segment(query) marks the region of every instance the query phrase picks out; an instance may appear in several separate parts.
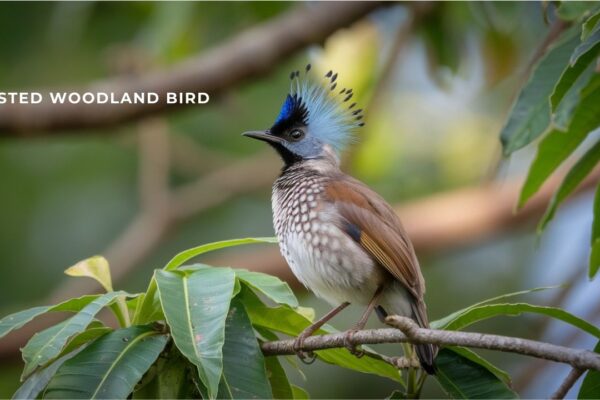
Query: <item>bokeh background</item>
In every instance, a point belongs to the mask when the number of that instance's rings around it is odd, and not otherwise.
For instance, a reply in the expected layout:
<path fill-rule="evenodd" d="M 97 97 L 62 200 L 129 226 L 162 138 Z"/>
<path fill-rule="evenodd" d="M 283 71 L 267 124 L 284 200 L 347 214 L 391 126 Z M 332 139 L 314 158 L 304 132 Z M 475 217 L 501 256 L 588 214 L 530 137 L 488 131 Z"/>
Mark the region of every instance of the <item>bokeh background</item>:
<path fill-rule="evenodd" d="M 544 4 L 532 2 L 473 3 L 453 2 L 417 5 L 390 3 L 329 36 L 324 42 L 297 52 L 259 77 L 234 86 L 205 105 L 197 105 L 104 129 L 55 132 L 49 136 L 13 138 L 0 135 L 0 315 L 98 288 L 68 279 L 61 271 L 80 260 L 96 254 L 105 254 L 111 263 L 117 287 L 133 292 L 143 290 L 154 269 L 162 267 L 176 252 L 206 242 L 246 236 L 271 236 L 270 185 L 281 169 L 277 156 L 263 145 L 240 137 L 242 131 L 270 127 L 287 92 L 289 72 L 311 62 L 319 73 L 338 70 L 340 84 L 352 88 L 366 112 L 366 125 L 344 159 L 344 169 L 373 187 L 401 211 L 414 240 L 426 280 L 430 316 L 433 320 L 480 300 L 516 290 L 567 283 L 562 287 L 523 297 L 526 301 L 560 306 L 596 324 L 600 323 L 599 284 L 585 279 L 592 194 L 584 190 L 566 204 L 541 238 L 535 236 L 535 224 L 549 195 L 523 214 L 512 215 L 519 185 L 535 152 L 530 146 L 509 159 L 502 159 L 498 134 L 535 53 L 549 29 Z M 317 6 L 310 3 L 249 2 L 215 3 L 169 2 L 0 3 L 0 92 L 83 87 L 100 80 L 152 72 L 171 67 L 296 8 Z M 305 378 L 290 368 L 291 377 L 314 397 L 383 398 L 395 388 L 392 382 L 318 363 L 302 368 Z M 592 348 L 595 340 L 564 325 L 529 316 L 497 319 L 476 325 L 475 330 L 542 339 L 569 346 Z M 481 352 L 513 375 L 514 386 L 523 396 L 538 397 L 547 393 L 569 369 L 518 356 Z M 213 254 L 205 261 L 272 272 L 291 281 L 305 306 L 313 306 L 319 316 L 329 307 L 303 290 L 293 279 L 273 248 L 259 246 Z M 9 397 L 17 386 L 21 363 L 17 349 L 32 332 L 19 332 L 0 342 L 0 398 Z M 333 325 L 343 330 L 354 323 L 362 310 L 354 308 L 333 320 Z M 443 395 L 432 379 L 425 388 L 425 397 Z M 383 352 L 399 354 L 398 346 L 381 346 Z"/>

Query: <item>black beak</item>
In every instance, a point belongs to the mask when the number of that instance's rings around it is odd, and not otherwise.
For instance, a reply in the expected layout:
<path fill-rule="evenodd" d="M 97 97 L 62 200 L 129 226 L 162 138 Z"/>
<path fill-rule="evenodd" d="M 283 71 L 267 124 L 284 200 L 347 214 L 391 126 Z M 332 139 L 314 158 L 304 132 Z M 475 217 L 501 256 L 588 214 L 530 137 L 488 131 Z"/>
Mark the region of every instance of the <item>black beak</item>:
<path fill-rule="evenodd" d="M 282 143 L 283 139 L 277 136 L 273 135 L 267 130 L 268 131 L 250 131 L 242 133 L 242 135 L 248 137 L 271 143 Z"/>

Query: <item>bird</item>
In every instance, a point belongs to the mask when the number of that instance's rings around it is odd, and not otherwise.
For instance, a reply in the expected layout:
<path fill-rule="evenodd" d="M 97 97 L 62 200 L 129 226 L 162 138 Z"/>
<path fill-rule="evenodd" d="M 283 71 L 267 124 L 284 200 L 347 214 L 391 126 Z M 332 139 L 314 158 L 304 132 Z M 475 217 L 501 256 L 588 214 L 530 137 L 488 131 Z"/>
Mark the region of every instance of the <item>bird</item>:
<path fill-rule="evenodd" d="M 342 172 L 339 159 L 345 148 L 355 140 L 356 130 L 364 126 L 364 113 L 352 100 L 354 93 L 352 89 L 338 88 L 338 74 L 331 70 L 317 76 L 309 63 L 302 72 L 295 70 L 290 73 L 290 89 L 273 124 L 269 129 L 244 132 L 244 136 L 265 142 L 275 149 L 283 161 L 283 169 L 273 185 L 271 198 L 274 227 L 281 252 L 297 279 L 318 297 L 335 307 L 302 332 L 295 340 L 294 348 L 302 360 L 308 355 L 301 351 L 304 340 L 351 303 L 367 307 L 357 324 L 347 332 L 345 343 L 349 350 L 357 356 L 362 354 L 352 342 L 353 334 L 364 327 L 374 309 L 382 323 L 391 314 L 412 318 L 420 327 L 429 328 L 426 305 L 424 300 L 425 284 L 413 246 L 399 218 L 392 208 L 382 197 L 358 180 Z M 423 370 L 434 375 L 437 347 L 431 344 L 416 344 L 414 350 Z"/>

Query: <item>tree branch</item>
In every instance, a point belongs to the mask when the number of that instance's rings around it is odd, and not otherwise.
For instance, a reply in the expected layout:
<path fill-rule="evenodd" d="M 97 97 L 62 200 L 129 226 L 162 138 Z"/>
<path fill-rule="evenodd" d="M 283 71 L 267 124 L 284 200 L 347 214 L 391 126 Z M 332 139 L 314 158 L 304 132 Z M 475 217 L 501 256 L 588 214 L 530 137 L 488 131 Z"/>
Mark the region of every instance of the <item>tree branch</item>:
<path fill-rule="evenodd" d="M 592 369 L 600 371 L 600 355 L 589 350 L 575 349 L 532 340 L 513 337 L 481 333 L 437 330 L 420 328 L 411 319 L 397 316 L 389 316 L 386 321 L 399 329 L 387 328 L 357 331 L 353 336 L 353 344 L 362 344 L 401 343 L 407 342 L 417 344 L 429 343 L 441 346 L 461 346 L 501 351 L 515 353 L 567 364 L 582 370 Z M 302 350 L 311 351 L 345 347 L 346 332 L 340 333 L 312 336 L 305 340 Z M 266 356 L 295 354 L 294 347 L 295 339 L 264 342 L 260 347 Z"/>
<path fill-rule="evenodd" d="M 583 374 L 585 370 L 577 368 L 572 368 L 569 373 L 565 379 L 557 390 L 550 398 L 550 399 L 554 400 L 558 400 L 563 399 L 575 383 Z"/>
<path fill-rule="evenodd" d="M 124 78 L 116 78 L 91 84 L 79 91 L 104 92 L 115 93 L 118 98 L 122 93 L 157 92 L 162 100 L 156 104 L 55 104 L 45 101 L 40 104 L 13 104 L 0 106 L 0 136 L 25 137 L 70 130 L 107 127 L 176 108 L 181 105 L 165 104 L 166 92 L 207 92 L 212 98 L 243 82 L 268 73 L 281 61 L 309 45 L 322 42 L 333 32 L 354 22 L 382 4 L 378 2 L 324 2 L 317 5 L 297 7 L 263 24 L 245 31 L 224 43 L 167 70 Z"/>

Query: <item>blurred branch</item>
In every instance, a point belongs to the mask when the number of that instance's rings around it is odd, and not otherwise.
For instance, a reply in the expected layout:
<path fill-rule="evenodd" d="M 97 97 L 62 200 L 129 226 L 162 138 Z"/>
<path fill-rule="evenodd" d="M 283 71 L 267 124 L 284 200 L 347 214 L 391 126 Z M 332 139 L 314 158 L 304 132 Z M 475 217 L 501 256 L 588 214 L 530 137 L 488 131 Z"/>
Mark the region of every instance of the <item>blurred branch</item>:
<path fill-rule="evenodd" d="M 115 78 L 91 84 L 79 91 L 106 92 L 115 93 L 118 98 L 122 93 L 157 92 L 162 100 L 156 104 L 52 104 L 48 101 L 38 104 L 24 104 L 4 105 L 0 107 L 0 135 L 6 137 L 25 137 L 74 130 L 107 127 L 173 109 L 182 105 L 169 105 L 164 101 L 167 92 L 206 92 L 213 98 L 240 83 L 268 73 L 281 61 L 309 45 L 322 42 L 333 32 L 359 19 L 382 4 L 379 2 L 324 2 L 295 8 L 273 19 L 241 33 L 222 44 L 185 61 L 167 70 L 123 78 Z"/>
<path fill-rule="evenodd" d="M 176 220 L 185 220 L 202 211 L 217 205 L 237 195 L 271 185 L 280 169 L 280 162 L 269 148 L 255 155 L 231 163 L 227 166 L 207 174 L 200 179 L 174 190 L 172 198 L 171 215 Z"/>
<path fill-rule="evenodd" d="M 159 132 L 155 130 L 166 128 L 162 122 L 159 126 L 149 127 L 145 123 L 149 134 L 156 138 L 159 133 L 162 137 L 155 143 L 141 143 L 140 178 L 142 199 L 154 192 L 156 199 L 149 202 L 142 201 L 142 207 L 140 212 L 121 235 L 117 237 L 103 254 L 109 261 L 114 282 L 119 282 L 145 259 L 163 240 L 168 232 L 175 228 L 176 224 L 239 195 L 267 186 L 275 179 L 263 169 L 278 170 L 278 160 L 271 154 L 265 157 L 265 152 L 241 160 L 221 169 L 209 173 L 193 182 L 174 189 L 169 192 L 164 168 L 169 165 L 161 162 L 167 159 L 168 145 L 159 142 L 168 137 L 168 131 Z M 50 299 L 51 303 L 92 292 L 99 286 L 93 280 L 76 280 L 68 279 L 54 291 Z M 157 150 L 160 144 L 165 154 L 154 154 L 153 158 L 145 158 Z M 145 138 L 146 134 L 142 133 L 140 138 Z"/>
<path fill-rule="evenodd" d="M 573 367 L 567 376 L 555 393 L 549 398 L 553 400 L 558 400 L 563 399 L 572 387 L 585 371 L 585 370 L 579 368 Z"/>
<path fill-rule="evenodd" d="M 387 57 L 383 65 L 369 101 L 365 109 L 367 113 L 371 112 L 379 109 L 379 104 L 383 99 L 388 91 L 393 87 L 392 83 L 394 76 L 398 71 L 398 66 L 401 59 L 401 53 L 412 38 L 413 33 L 425 17 L 433 11 L 438 4 L 431 2 L 418 2 L 413 6 L 412 11 L 408 16 L 408 21 L 398 27 L 397 31 Z"/>
<path fill-rule="evenodd" d="M 160 118 L 152 118 L 141 121 L 138 126 L 139 168 L 138 174 L 140 207 L 138 215 L 129 224 L 123 233 L 116 238 L 103 253 L 111 265 L 111 272 L 113 280 L 117 282 L 140 262 L 140 257 L 144 257 L 157 247 L 170 226 L 170 218 L 169 207 L 171 196 L 169 189 L 169 173 L 170 169 L 169 154 L 170 150 L 168 125 L 166 121 Z M 65 281 L 54 290 L 50 298 L 50 303 L 92 292 L 98 288 L 98 284 L 94 280 L 80 279 L 74 280 L 70 279 Z"/>
<path fill-rule="evenodd" d="M 399 343 L 407 342 L 416 344 L 429 343 L 441 346 L 461 346 L 501 351 L 515 353 L 567 364 L 582 370 L 592 369 L 600 371 L 600 355 L 589 350 L 575 349 L 532 340 L 513 337 L 481 333 L 427 329 L 418 327 L 412 319 L 398 316 L 389 316 L 385 322 L 399 329 L 388 328 L 356 331 L 352 338 L 353 344 L 366 344 Z M 308 351 L 345 347 L 346 332 L 314 336 L 306 338 L 301 350 Z M 297 354 L 294 349 L 295 339 L 267 342 L 261 345 L 263 353 L 268 356 Z"/>
<path fill-rule="evenodd" d="M 173 173 L 179 174 L 188 177 L 198 177 L 201 172 L 211 171 L 233 162 L 238 158 L 231 154 L 226 152 L 206 147 L 188 135 L 180 134 L 175 131 L 171 131 L 170 139 L 172 151 L 171 153 Z"/>

